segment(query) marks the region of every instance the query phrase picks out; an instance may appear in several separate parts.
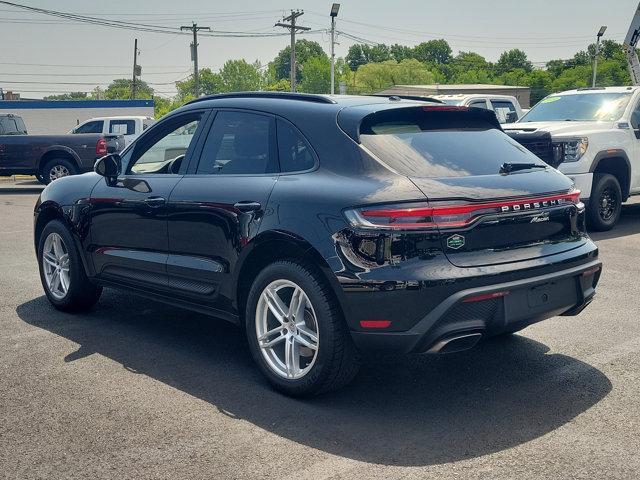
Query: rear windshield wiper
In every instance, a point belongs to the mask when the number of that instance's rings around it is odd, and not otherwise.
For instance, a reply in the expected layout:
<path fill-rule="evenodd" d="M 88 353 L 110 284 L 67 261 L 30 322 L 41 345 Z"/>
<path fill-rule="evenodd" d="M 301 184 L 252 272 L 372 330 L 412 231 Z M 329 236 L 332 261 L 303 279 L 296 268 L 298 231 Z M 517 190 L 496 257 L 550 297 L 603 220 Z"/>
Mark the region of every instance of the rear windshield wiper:
<path fill-rule="evenodd" d="M 502 174 L 507 174 L 514 171 L 532 169 L 536 168 L 540 168 L 544 169 L 548 166 L 534 163 L 508 163 L 504 162 L 500 168 L 499 173 Z"/>

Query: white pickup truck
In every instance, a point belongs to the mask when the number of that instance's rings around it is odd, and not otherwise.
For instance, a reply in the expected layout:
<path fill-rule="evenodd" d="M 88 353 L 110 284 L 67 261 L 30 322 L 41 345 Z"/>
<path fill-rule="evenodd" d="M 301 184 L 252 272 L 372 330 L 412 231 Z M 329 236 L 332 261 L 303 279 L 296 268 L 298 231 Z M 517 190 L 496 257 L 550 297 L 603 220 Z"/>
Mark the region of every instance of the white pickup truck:
<path fill-rule="evenodd" d="M 448 105 L 463 106 L 493 110 L 501 124 L 512 123 L 523 117 L 524 113 L 517 99 L 512 96 L 493 94 L 477 93 L 479 94 L 444 94 L 432 95 L 429 97 L 437 99 Z"/>
<path fill-rule="evenodd" d="M 517 123 L 503 125 L 504 131 L 547 163 L 570 177 L 581 192 L 581 199 L 587 206 L 588 222 L 593 230 L 610 230 L 619 219 L 622 204 L 632 195 L 640 194 L 640 87 L 595 87 L 566 91 L 549 95 L 537 104 Z"/>
<path fill-rule="evenodd" d="M 123 135 L 126 147 L 134 140 L 147 128 L 156 122 L 152 117 L 142 116 L 113 116 L 111 117 L 100 117 L 92 118 L 80 124 L 68 133 L 98 133 Z"/>

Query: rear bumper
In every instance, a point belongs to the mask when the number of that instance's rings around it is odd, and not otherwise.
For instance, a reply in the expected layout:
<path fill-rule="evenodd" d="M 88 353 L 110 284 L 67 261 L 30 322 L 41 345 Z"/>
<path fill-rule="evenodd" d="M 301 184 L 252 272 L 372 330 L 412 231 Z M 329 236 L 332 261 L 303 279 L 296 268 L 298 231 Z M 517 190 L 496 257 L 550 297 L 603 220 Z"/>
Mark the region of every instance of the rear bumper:
<path fill-rule="evenodd" d="M 557 315 L 576 315 L 586 307 L 593 298 L 601 270 L 601 262 L 595 260 L 579 266 L 528 278 L 460 290 L 446 298 L 409 330 L 398 332 L 351 331 L 352 337 L 359 351 L 392 354 L 403 354 L 413 352 L 441 353 L 473 346 L 480 338 L 516 330 Z M 450 339 L 457 339 L 453 349 L 454 343 Z"/>

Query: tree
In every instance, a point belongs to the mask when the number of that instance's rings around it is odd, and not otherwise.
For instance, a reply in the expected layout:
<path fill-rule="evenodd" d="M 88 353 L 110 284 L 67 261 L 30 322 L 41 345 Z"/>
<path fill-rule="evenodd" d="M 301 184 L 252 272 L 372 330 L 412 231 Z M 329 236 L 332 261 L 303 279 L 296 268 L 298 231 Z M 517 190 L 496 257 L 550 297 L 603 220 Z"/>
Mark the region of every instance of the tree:
<path fill-rule="evenodd" d="M 533 64 L 529 61 L 525 52 L 519 49 L 511 49 L 513 50 L 506 51 L 502 53 L 495 67 L 498 74 L 503 74 L 515 69 L 521 69 L 527 72 L 531 72 L 533 68 Z"/>
<path fill-rule="evenodd" d="M 220 74 L 212 72 L 212 70 L 207 68 L 199 70 L 199 89 L 201 94 L 208 95 L 223 92 L 223 82 Z M 194 93 L 194 79 L 192 74 L 188 79 L 176 82 L 176 88 L 178 91 L 178 98 L 183 101 L 193 99 Z"/>
<path fill-rule="evenodd" d="M 424 64 L 415 59 L 406 59 L 399 63 L 394 60 L 390 60 L 379 63 L 371 63 L 361 66 L 356 73 L 356 84 L 357 90 L 361 93 L 374 93 L 395 85 L 405 85 L 428 84 L 434 83 L 435 79 L 434 74 L 430 72 Z"/>
<path fill-rule="evenodd" d="M 443 39 L 432 40 L 418 44 L 413 49 L 413 58 L 423 62 L 441 65 L 449 63 L 452 58 L 452 51 L 447 41 Z"/>
<path fill-rule="evenodd" d="M 330 77 L 330 61 L 326 56 L 322 57 L 313 57 L 307 60 L 302 66 L 302 80 L 300 84 L 300 91 L 311 93 L 329 93 L 331 84 Z"/>
<path fill-rule="evenodd" d="M 43 100 L 88 100 L 89 98 L 86 92 L 71 92 L 67 93 L 54 95 L 51 95 L 43 97 Z"/>
<path fill-rule="evenodd" d="M 221 91 L 225 92 L 244 91 L 256 91 L 261 89 L 261 76 L 260 72 L 255 64 L 250 64 L 242 59 L 240 60 L 228 60 L 221 69 L 219 75 L 221 82 Z"/>
<path fill-rule="evenodd" d="M 302 39 L 295 42 L 296 62 L 298 66 L 304 64 L 309 58 L 316 57 L 328 57 L 322 48 L 319 43 L 310 40 Z M 274 70 L 276 76 L 276 80 L 289 79 L 291 67 L 290 63 L 291 47 L 287 46 L 279 52 L 273 62 Z M 301 71 L 298 69 L 296 76 L 297 81 L 301 81 Z"/>
<path fill-rule="evenodd" d="M 354 44 L 349 49 L 345 59 L 350 68 L 355 71 L 362 65 L 369 63 L 380 63 L 392 59 L 391 49 L 386 45 L 382 44 L 372 45 L 374 46 L 363 44 Z M 410 51 L 410 47 L 405 47 Z"/>
<path fill-rule="evenodd" d="M 105 99 L 131 99 L 132 83 L 132 79 L 115 79 L 109 84 L 104 93 Z M 141 80 L 136 80 L 136 99 L 151 99 L 153 95 L 153 89 L 145 82 Z"/>
<path fill-rule="evenodd" d="M 394 44 L 389 47 L 389 52 L 392 59 L 398 62 L 409 58 L 413 58 L 413 49 L 407 46 L 398 44 Z"/>

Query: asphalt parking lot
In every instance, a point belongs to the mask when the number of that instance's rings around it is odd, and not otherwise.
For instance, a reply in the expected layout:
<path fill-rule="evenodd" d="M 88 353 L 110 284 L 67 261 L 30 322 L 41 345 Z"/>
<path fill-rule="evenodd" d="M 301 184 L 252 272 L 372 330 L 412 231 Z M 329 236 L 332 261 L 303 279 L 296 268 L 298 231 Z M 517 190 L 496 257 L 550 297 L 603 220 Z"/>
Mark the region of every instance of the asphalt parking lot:
<path fill-rule="evenodd" d="M 639 478 L 640 458 L 640 204 L 625 207 L 621 223 L 613 232 L 595 235 L 605 266 L 596 300 L 581 316 L 555 318 L 529 328 L 512 338 L 492 340 L 471 351 L 439 357 L 414 356 L 368 362 L 352 385 L 339 392 L 304 401 L 293 400 L 273 392 L 255 369 L 238 330 L 227 323 L 109 290 L 90 314 L 72 315 L 56 312 L 46 301 L 40 286 L 32 241 L 32 212 L 36 194 L 0 192 L 0 478 L 136 478 L 289 478 L 293 479 L 358 478 L 510 478 Z"/>

